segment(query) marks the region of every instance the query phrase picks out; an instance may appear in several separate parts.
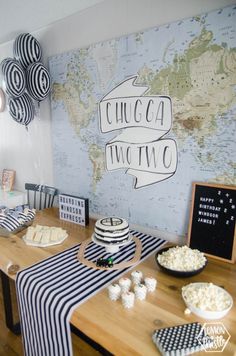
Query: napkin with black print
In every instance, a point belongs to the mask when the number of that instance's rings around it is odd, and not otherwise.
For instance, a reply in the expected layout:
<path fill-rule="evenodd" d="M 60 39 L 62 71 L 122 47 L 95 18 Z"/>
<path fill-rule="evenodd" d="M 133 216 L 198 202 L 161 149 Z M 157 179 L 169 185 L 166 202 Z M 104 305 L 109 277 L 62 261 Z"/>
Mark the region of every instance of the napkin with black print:
<path fill-rule="evenodd" d="M 188 355 L 192 353 L 200 351 L 207 348 L 211 346 L 212 340 L 206 334 L 200 323 L 194 322 L 196 323 L 192 323 L 155 330 L 152 337 L 153 341 L 156 345 L 162 355 L 167 356 Z"/>
<path fill-rule="evenodd" d="M 14 231 L 24 226 L 24 224 L 28 223 L 33 221 L 35 216 L 36 210 L 34 209 L 30 209 L 29 210 L 28 205 L 24 204 L 11 209 L 8 208 L 4 206 L 0 206 L 0 229 L 4 229 L 8 231 Z"/>

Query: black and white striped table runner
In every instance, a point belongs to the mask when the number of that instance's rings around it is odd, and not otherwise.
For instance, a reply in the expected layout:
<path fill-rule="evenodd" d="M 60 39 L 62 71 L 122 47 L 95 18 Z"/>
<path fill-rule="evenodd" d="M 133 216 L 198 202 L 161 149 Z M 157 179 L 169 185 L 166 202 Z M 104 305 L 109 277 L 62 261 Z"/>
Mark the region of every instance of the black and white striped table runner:
<path fill-rule="evenodd" d="M 67 356 L 72 355 L 72 349 L 70 325 L 69 321 L 74 310 L 76 308 L 100 290 L 129 270 L 131 267 L 120 270 L 96 270 L 86 266 L 78 261 L 77 256 L 80 244 L 73 247 L 17 273 L 16 286 L 22 333 L 25 355 L 28 356 Z M 132 234 L 140 239 L 142 243 L 141 261 L 157 250 L 165 244 L 165 240 L 145 234 L 139 233 L 135 231 L 131 231 Z M 103 247 L 96 245 L 92 241 L 87 247 L 85 257 L 95 262 L 100 257 L 104 258 L 108 256 Z M 134 253 L 135 243 L 131 243 L 122 247 L 114 256 L 114 263 L 118 263 L 132 258 Z"/>

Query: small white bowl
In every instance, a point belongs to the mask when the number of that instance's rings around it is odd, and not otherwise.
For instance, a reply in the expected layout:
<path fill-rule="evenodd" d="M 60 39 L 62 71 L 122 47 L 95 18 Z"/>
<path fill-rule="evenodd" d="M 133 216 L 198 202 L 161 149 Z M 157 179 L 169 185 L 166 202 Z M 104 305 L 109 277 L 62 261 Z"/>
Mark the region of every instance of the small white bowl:
<path fill-rule="evenodd" d="M 187 307 L 191 312 L 200 317 L 204 319 L 213 320 L 220 319 L 222 318 L 229 312 L 233 305 L 233 300 L 230 294 L 222 288 L 218 286 L 215 286 L 225 293 L 225 295 L 229 298 L 230 302 L 230 306 L 226 309 L 219 311 L 215 311 L 203 310 L 196 307 L 189 303 L 188 303 L 183 294 L 183 290 L 182 293 L 182 297 Z M 196 285 L 200 285 L 198 286 L 204 285 L 209 283 L 194 283 Z"/>

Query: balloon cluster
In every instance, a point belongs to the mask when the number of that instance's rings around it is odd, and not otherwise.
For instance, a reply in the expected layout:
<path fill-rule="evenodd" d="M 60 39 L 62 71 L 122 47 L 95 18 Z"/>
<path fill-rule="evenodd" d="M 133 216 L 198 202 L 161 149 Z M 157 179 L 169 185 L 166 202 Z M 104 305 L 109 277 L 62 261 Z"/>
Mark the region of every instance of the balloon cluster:
<path fill-rule="evenodd" d="M 42 51 L 39 43 L 33 36 L 28 33 L 21 34 L 14 40 L 13 51 L 14 58 L 6 58 L 1 63 L 1 69 L 3 76 L 3 82 L 5 91 L 8 96 L 8 109 L 11 116 L 17 122 L 26 126 L 34 119 L 35 111 L 34 100 L 40 102 L 48 96 L 51 88 L 51 82 L 50 75 L 46 67 L 41 63 Z"/>

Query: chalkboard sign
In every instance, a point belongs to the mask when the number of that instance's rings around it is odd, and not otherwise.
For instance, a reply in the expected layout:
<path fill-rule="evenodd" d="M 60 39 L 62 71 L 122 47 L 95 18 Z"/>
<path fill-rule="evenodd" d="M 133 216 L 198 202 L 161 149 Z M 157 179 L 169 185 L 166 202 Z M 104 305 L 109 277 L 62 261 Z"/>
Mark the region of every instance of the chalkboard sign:
<path fill-rule="evenodd" d="M 189 241 L 189 247 L 198 249 L 208 255 L 229 262 L 234 263 L 235 253 L 235 228 L 236 206 L 236 187 L 222 185 L 202 183 L 193 183 L 192 207 L 191 210 L 188 239 Z"/>

